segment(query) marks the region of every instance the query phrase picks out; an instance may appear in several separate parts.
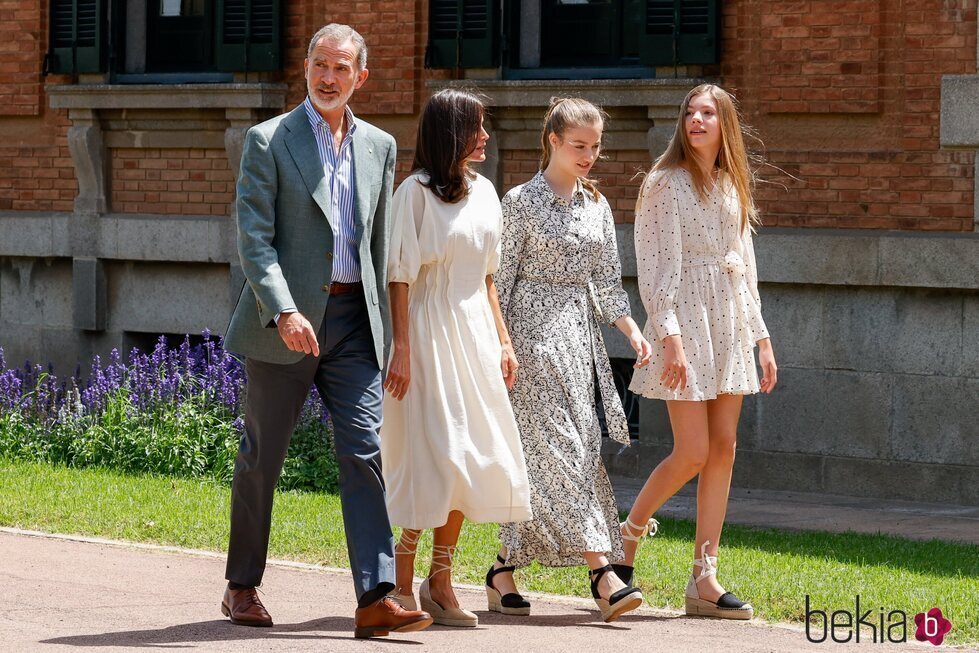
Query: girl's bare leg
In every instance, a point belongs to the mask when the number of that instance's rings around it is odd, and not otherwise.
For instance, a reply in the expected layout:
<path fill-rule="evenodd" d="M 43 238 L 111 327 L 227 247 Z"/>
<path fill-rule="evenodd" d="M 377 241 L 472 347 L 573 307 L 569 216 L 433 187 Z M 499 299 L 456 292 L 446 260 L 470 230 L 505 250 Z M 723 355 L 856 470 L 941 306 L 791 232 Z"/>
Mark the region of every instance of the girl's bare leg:
<path fill-rule="evenodd" d="M 709 451 L 707 461 L 700 473 L 697 494 L 697 521 L 694 558 L 700 558 L 702 544 L 708 540 L 707 555 L 716 556 L 726 513 L 736 447 L 736 435 L 743 397 L 739 395 L 719 395 L 715 400 L 707 401 L 709 433 Z M 713 575 L 699 581 L 698 587 L 701 597 L 715 602 L 725 591 Z M 700 574 L 701 568 L 695 565 L 693 571 L 695 577 Z"/>
<path fill-rule="evenodd" d="M 656 511 L 685 484 L 703 469 L 709 457 L 709 431 L 707 402 L 683 401 L 666 401 L 674 439 L 673 452 L 653 470 L 636 499 L 628 517 L 635 524 L 644 525 Z M 623 564 L 633 565 L 637 546 L 636 542 L 624 541 L 625 557 Z"/>

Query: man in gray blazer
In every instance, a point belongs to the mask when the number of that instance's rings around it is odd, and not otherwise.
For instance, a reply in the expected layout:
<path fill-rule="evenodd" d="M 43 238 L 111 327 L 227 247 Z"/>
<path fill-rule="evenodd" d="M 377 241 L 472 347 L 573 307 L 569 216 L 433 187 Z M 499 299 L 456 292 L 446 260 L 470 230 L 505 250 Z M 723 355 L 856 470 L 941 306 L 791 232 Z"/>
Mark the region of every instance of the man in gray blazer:
<path fill-rule="evenodd" d="M 396 147 L 393 137 L 354 116 L 346 102 L 368 77 L 364 39 L 349 26 L 330 24 L 313 35 L 304 64 L 308 95 L 302 106 L 248 130 L 237 188 L 238 248 L 246 280 L 225 339 L 226 349 L 246 356 L 245 428 L 236 462 L 232 489 L 231 528 L 226 575 L 228 582 L 221 609 L 236 625 L 271 626 L 273 622 L 254 589 L 263 579 L 269 541 L 273 494 L 293 430 L 311 385 L 315 383 L 333 421 L 345 531 L 358 605 L 355 617 L 355 636 L 368 637 L 423 629 L 433 622 L 427 612 L 406 610 L 388 594 L 394 587 L 393 537 L 387 515 L 379 447 L 384 346 L 382 317 L 386 311 L 386 267 Z"/>

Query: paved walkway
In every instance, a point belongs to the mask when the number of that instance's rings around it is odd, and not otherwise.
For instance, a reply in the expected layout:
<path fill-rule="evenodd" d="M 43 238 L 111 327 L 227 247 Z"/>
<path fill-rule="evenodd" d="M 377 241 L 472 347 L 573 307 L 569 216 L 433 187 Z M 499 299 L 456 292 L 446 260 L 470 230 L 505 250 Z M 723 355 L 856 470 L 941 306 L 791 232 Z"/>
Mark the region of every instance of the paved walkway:
<path fill-rule="evenodd" d="M 794 530 L 817 530 L 833 532 L 881 533 L 919 540 L 937 539 L 979 544 L 979 507 L 940 504 L 778 491 L 732 489 L 726 523 Z M 688 519 L 696 519 L 696 490 L 688 486 L 684 488 L 657 512 L 658 516 Z M 613 476 L 612 481 L 620 509 L 628 510 L 642 486 L 642 480 Z"/>
<path fill-rule="evenodd" d="M 485 611 L 485 595 L 479 587 L 460 588 L 460 602 L 478 613 L 482 624 L 475 630 L 432 627 L 426 631 L 371 640 L 353 640 L 353 597 L 348 572 L 289 563 L 273 564 L 266 574 L 263 599 L 278 624 L 271 630 L 233 626 L 219 614 L 219 599 L 223 589 L 223 557 L 214 554 L 74 538 L 36 536 L 0 528 L 0 581 L 3 587 L 3 606 L 0 610 L 0 651 L 76 651 L 83 649 L 119 651 L 156 648 L 208 651 L 455 651 L 505 653 L 542 652 L 715 651 L 727 653 L 853 650 L 851 646 L 809 643 L 801 629 L 754 622 L 728 622 L 684 617 L 676 613 L 645 609 L 614 624 L 602 624 L 591 601 L 545 595 L 532 595 L 534 615 L 528 618 L 506 617 Z M 867 645 L 873 651 L 931 651 L 917 643 Z"/>

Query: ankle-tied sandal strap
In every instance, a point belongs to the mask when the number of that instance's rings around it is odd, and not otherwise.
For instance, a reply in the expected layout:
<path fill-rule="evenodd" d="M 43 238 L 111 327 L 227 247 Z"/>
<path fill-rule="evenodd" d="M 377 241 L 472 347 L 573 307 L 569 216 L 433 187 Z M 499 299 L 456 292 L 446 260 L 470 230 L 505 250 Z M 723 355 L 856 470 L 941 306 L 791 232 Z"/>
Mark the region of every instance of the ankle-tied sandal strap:
<path fill-rule="evenodd" d="M 589 570 L 589 575 L 592 579 L 592 582 L 595 583 L 599 582 L 604 575 L 609 572 L 615 572 L 611 564 L 608 564 L 604 566 L 599 568 Z"/>
<path fill-rule="evenodd" d="M 589 570 L 589 577 L 592 596 L 597 599 L 601 598 L 597 588 L 598 584 L 605 575 L 610 572 L 614 572 L 613 565 L 609 564 L 599 568 Z"/>
<path fill-rule="evenodd" d="M 709 576 L 716 575 L 717 571 L 717 557 L 707 555 L 707 548 L 711 541 L 707 540 L 702 544 L 701 551 L 701 558 L 694 559 L 694 564 L 701 567 L 701 571 L 694 582 L 697 582 Z"/>
<path fill-rule="evenodd" d="M 415 555 L 418 543 L 422 534 L 421 530 L 402 529 L 401 535 L 394 548 L 395 555 Z"/>
<path fill-rule="evenodd" d="M 490 584 L 489 581 L 498 574 L 501 573 L 514 572 L 517 567 L 505 565 L 505 560 L 497 553 L 496 559 L 502 566 L 497 568 L 492 566 L 491 567 L 487 575 L 487 584 Z"/>
<path fill-rule="evenodd" d="M 593 598 L 598 599 L 602 598 L 598 589 L 598 584 L 605 575 L 610 572 L 615 573 L 613 565 L 609 564 L 600 568 L 590 570 L 589 573 Z M 633 587 L 628 585 L 612 593 L 607 600 L 609 605 L 613 605 L 622 599 L 632 594 L 639 592 L 639 588 Z"/>
<path fill-rule="evenodd" d="M 625 540 L 638 543 L 645 537 L 653 537 L 658 531 L 658 521 L 654 519 L 650 518 L 644 526 L 637 525 L 627 516 L 625 523 L 627 533 L 622 533 L 622 538 Z M 638 535 L 635 533 L 639 531 Z"/>
<path fill-rule="evenodd" d="M 452 568 L 452 561 L 457 548 L 455 545 L 433 545 L 432 552 L 432 568 L 429 577 L 432 577 L 441 572 L 450 572 Z M 448 563 L 435 559 L 438 557 L 448 559 Z"/>

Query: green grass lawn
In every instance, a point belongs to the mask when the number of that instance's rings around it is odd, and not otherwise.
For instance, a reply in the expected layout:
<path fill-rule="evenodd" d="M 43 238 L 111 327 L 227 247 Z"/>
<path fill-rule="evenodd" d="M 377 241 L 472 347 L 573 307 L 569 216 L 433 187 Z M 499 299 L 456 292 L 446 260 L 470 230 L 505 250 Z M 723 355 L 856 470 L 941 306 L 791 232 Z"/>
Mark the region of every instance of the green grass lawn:
<path fill-rule="evenodd" d="M 862 610 L 904 610 L 910 622 L 914 614 L 938 605 L 954 625 L 947 643 L 979 642 L 979 547 L 941 542 L 915 542 L 892 537 L 854 534 L 802 533 L 732 526 L 725 528 L 719 579 L 753 604 L 757 615 L 771 621 L 802 622 L 807 593 L 813 607 L 830 612 L 839 608 L 853 612 L 855 595 L 859 594 Z M 0 460 L 0 525 L 58 533 L 66 533 L 223 551 L 228 539 L 229 487 L 212 482 L 127 475 L 99 470 L 81 470 Z M 330 495 L 288 492 L 277 495 L 270 551 L 272 557 L 338 566 L 348 566 L 338 497 Z M 663 519 L 660 534 L 644 543 L 637 564 L 637 578 L 653 607 L 680 608 L 692 556 L 693 522 Z M 460 582 L 481 583 L 498 546 L 495 525 L 466 525 L 462 534 L 454 577 Z M 521 589 L 588 596 L 585 567 L 545 569 L 536 565 L 517 573 Z M 420 546 L 416 571 L 423 576 L 432 536 L 428 531 Z"/>

